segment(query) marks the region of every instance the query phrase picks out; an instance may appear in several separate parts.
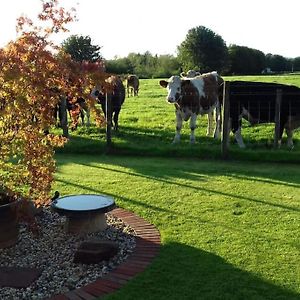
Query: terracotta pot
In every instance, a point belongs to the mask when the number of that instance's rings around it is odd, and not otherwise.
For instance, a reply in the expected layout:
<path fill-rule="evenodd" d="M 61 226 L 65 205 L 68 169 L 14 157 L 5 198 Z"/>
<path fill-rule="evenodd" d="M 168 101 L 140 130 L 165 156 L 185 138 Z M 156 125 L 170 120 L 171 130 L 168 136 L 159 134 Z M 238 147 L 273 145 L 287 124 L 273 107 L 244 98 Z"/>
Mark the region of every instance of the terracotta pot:
<path fill-rule="evenodd" d="M 15 201 L 7 203 L 8 204 L 0 204 L 0 248 L 5 248 L 13 246 L 17 242 L 19 233 L 18 212 L 18 207 L 20 203 L 21 200 L 15 200 Z"/>

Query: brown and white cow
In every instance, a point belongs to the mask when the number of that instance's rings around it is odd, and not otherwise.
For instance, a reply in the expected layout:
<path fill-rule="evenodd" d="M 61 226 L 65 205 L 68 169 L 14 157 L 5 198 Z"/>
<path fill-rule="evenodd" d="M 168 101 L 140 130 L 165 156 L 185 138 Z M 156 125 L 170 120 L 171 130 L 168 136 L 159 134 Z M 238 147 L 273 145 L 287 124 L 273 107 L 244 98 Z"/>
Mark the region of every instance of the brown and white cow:
<path fill-rule="evenodd" d="M 219 97 L 219 89 L 224 80 L 215 71 L 210 73 L 204 74 L 191 78 L 181 78 L 178 76 L 173 76 L 166 81 L 161 79 L 160 85 L 168 90 L 167 102 L 175 105 L 176 123 L 176 132 L 173 143 L 178 143 L 180 140 L 180 134 L 182 127 L 182 122 L 190 120 L 190 130 L 191 128 L 190 142 L 194 144 L 195 140 L 194 131 L 196 127 L 197 116 L 211 113 L 216 108 L 216 125 L 214 134 L 214 138 L 218 138 L 221 130 L 221 111 Z"/>
<path fill-rule="evenodd" d="M 214 111 L 212 111 L 207 114 L 208 122 L 207 132 L 207 136 L 212 136 L 213 134 L 213 119 Z M 193 70 L 189 70 L 186 72 L 181 72 L 180 75 L 183 79 L 192 78 L 196 77 L 197 76 L 201 75 L 201 73 L 197 71 Z"/>
<path fill-rule="evenodd" d="M 138 96 L 139 88 L 139 78 L 135 75 L 128 75 L 127 78 L 127 94 L 129 98 L 130 94 L 132 96 Z"/>

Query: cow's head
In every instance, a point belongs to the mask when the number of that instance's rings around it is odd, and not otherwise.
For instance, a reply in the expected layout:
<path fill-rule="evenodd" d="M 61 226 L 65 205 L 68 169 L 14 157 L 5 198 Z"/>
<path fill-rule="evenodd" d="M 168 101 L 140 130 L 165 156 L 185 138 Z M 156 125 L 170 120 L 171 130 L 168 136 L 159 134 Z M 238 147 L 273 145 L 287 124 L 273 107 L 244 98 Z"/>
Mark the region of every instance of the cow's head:
<path fill-rule="evenodd" d="M 160 81 L 160 85 L 165 88 L 167 88 L 168 92 L 167 99 L 166 97 L 167 102 L 171 103 L 175 103 L 179 101 L 182 97 L 182 87 L 183 85 L 188 83 L 188 80 L 183 80 L 178 76 L 172 76 L 172 77 L 167 80 L 169 81 L 163 80 Z"/>

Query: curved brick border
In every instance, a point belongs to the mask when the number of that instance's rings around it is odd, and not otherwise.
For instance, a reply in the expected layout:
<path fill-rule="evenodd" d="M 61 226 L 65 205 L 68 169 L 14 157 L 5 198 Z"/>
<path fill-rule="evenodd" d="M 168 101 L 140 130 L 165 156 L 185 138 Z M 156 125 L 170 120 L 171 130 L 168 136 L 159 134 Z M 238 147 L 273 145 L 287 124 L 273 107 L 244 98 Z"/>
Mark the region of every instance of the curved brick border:
<path fill-rule="evenodd" d="M 136 240 L 136 246 L 133 253 L 125 262 L 121 263 L 118 267 L 96 281 L 78 289 L 67 292 L 67 293 L 54 296 L 49 300 L 92 300 L 113 292 L 120 288 L 136 275 L 144 270 L 151 262 L 154 257 L 158 254 L 160 247 L 160 233 L 154 226 L 143 219 L 137 216 L 133 213 L 120 208 L 116 208 L 109 213 L 119 218 L 125 223 L 131 226 L 135 231 L 137 235 Z"/>

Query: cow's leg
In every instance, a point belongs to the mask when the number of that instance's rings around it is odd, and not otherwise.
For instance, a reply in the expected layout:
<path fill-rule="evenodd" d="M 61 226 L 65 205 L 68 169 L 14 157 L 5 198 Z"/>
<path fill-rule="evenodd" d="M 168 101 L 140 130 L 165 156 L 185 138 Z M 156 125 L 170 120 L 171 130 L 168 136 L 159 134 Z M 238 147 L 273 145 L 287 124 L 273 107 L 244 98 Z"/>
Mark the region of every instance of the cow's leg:
<path fill-rule="evenodd" d="M 239 147 L 242 148 L 246 148 L 245 143 L 244 145 L 243 139 L 241 133 L 241 126 L 239 126 L 239 127 L 235 133 L 234 134 L 234 135 Z"/>
<path fill-rule="evenodd" d="M 127 86 L 127 97 L 129 97 L 129 93 L 130 93 L 129 89 L 130 89 L 128 85 Z"/>
<path fill-rule="evenodd" d="M 90 125 L 90 111 L 89 107 L 86 106 L 83 110 L 82 112 L 83 114 L 83 122 L 82 122 L 84 125 L 84 113 L 85 113 L 87 121 L 86 119 L 86 126 L 89 127 Z"/>
<path fill-rule="evenodd" d="M 190 138 L 190 143 L 193 144 L 195 143 L 195 136 L 194 132 L 196 128 L 196 125 L 197 115 L 198 114 L 194 113 L 192 115 L 191 113 L 190 122 L 190 127 L 191 131 Z"/>
<path fill-rule="evenodd" d="M 287 140 L 287 146 L 291 149 L 294 147 L 293 142 L 293 130 L 289 128 L 286 128 Z"/>
<path fill-rule="evenodd" d="M 85 125 L 84 116 L 85 118 L 84 111 L 81 107 L 80 109 L 80 113 L 81 121 L 82 125 Z"/>
<path fill-rule="evenodd" d="M 214 138 L 217 139 L 220 137 L 220 134 L 222 130 L 222 126 L 221 109 L 220 105 L 219 103 L 216 107 L 216 123 L 214 135 Z"/>
<path fill-rule="evenodd" d="M 114 130 L 117 131 L 118 131 L 118 119 L 120 111 L 120 108 L 116 109 L 115 109 L 113 117 L 114 126 Z"/>
<path fill-rule="evenodd" d="M 208 120 L 207 135 L 208 136 L 212 136 L 213 132 L 213 111 L 212 111 L 207 114 Z"/>
<path fill-rule="evenodd" d="M 175 143 L 179 143 L 180 141 L 180 134 L 182 127 L 182 116 L 180 110 L 176 110 L 176 131 L 175 136 L 172 143 L 174 144 Z"/>

